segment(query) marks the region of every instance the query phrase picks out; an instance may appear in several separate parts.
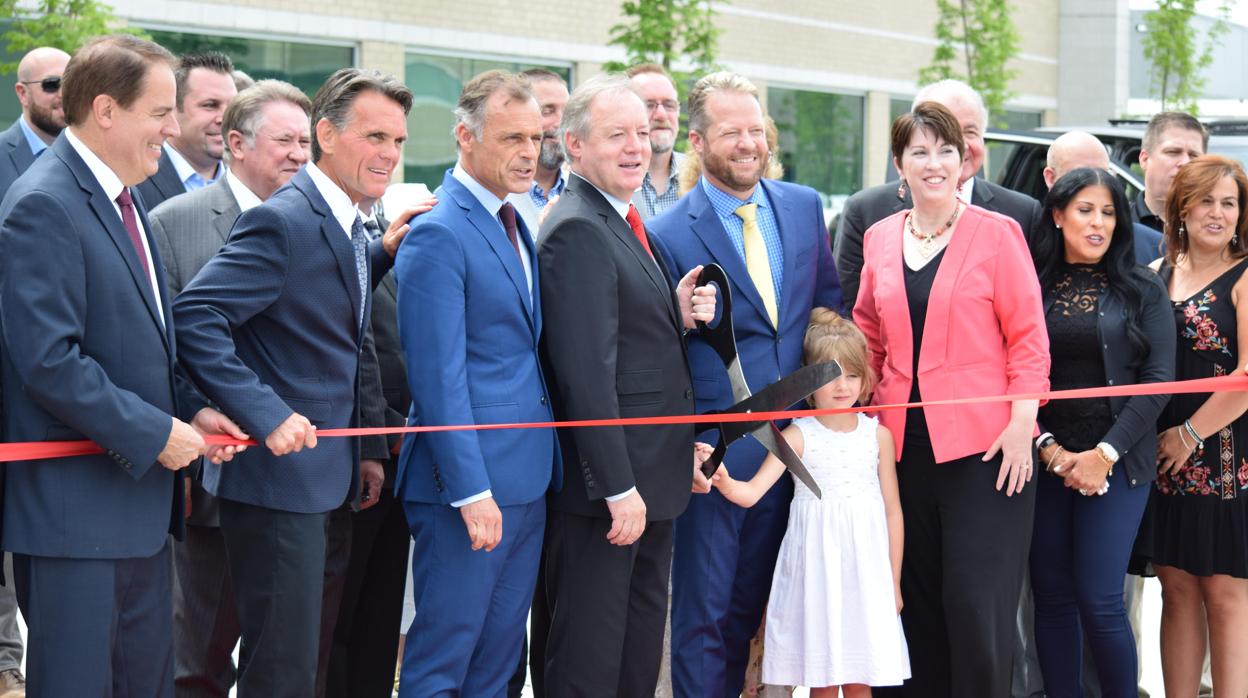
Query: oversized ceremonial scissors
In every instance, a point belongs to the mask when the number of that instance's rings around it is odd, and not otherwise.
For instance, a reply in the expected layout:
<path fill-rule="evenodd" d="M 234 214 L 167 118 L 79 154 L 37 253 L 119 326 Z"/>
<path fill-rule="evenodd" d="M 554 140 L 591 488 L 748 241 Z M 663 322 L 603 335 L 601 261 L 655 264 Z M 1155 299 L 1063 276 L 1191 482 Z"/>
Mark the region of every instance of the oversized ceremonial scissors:
<path fill-rule="evenodd" d="M 822 386 L 838 378 L 843 370 L 835 361 L 805 366 L 754 394 L 750 391 L 740 364 L 732 322 L 732 302 L 727 275 L 718 264 L 709 264 L 704 266 L 697 283 L 698 287 L 715 282 L 719 289 L 717 300 L 720 307 L 720 320 L 714 327 L 698 321 L 699 335 L 719 356 L 725 365 L 736 404 L 724 410 L 711 410 L 704 414 L 767 412 L 784 410 L 806 398 Z M 723 460 L 728 445 L 747 434 L 751 434 L 784 464 L 789 471 L 819 498 L 822 492 L 813 477 L 772 422 L 766 419 L 755 422 L 723 422 L 718 424 L 719 439 L 713 454 L 702 466 L 702 473 L 709 479 Z"/>

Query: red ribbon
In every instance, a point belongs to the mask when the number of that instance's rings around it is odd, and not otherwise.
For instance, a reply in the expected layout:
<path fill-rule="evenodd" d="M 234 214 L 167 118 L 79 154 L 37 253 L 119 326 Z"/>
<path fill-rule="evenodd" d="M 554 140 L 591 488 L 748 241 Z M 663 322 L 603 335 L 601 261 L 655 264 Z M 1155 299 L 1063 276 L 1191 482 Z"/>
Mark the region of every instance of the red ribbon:
<path fill-rule="evenodd" d="M 430 425 L 397 427 L 317 429 L 317 438 L 325 438 L 473 430 L 631 426 L 677 424 L 706 424 L 775 420 L 853 412 L 870 412 L 926 406 L 971 404 L 1023 400 L 1048 400 L 1117 397 L 1141 395 L 1201 393 L 1248 391 L 1248 375 L 1238 373 L 1233 375 L 1179 381 L 976 397 L 831 409 L 809 409 L 765 412 L 667 416 L 502 424 Z M 104 450 L 91 440 L 73 441 L 0 443 L 0 462 L 8 462 L 98 454 Z M 211 445 L 257 445 L 255 440 L 243 441 L 222 435 L 206 435 L 204 440 Z"/>

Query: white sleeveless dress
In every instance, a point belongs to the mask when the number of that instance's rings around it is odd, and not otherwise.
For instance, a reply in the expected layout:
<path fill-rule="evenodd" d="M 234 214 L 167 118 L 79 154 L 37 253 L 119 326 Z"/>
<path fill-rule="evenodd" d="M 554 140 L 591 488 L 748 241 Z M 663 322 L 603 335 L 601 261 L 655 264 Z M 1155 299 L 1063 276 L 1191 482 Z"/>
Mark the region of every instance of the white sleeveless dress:
<path fill-rule="evenodd" d="M 900 620 L 896 612 L 884 505 L 878 478 L 877 419 L 859 414 L 856 429 L 846 433 L 831 431 L 811 416 L 794 420 L 804 439 L 803 461 L 823 491 L 822 501 L 797 479 L 787 529 L 776 564 L 766 619 L 762 679 L 765 684 L 816 687 L 856 684 L 875 686 L 898 685 L 910 677 L 908 652 Z"/>

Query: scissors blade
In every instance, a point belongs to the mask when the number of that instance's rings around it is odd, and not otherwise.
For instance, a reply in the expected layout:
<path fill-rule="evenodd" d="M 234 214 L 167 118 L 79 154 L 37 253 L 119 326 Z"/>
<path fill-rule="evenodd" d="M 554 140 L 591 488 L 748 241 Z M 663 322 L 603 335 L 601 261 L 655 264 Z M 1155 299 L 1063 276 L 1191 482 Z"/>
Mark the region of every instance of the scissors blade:
<path fill-rule="evenodd" d="M 843 371 L 838 363 L 833 361 L 804 366 L 794 372 L 725 410 L 726 413 L 770 412 L 783 410 L 803 400 L 819 388 L 839 377 Z M 730 422 L 721 424 L 721 434 L 726 441 L 730 442 L 754 431 L 764 424 L 763 420 L 755 422 Z"/>
<path fill-rule="evenodd" d="M 800 458 L 792 449 L 777 427 L 772 422 L 768 422 L 761 427 L 750 433 L 785 465 L 787 469 L 809 489 L 816 497 L 821 499 L 821 491 L 817 483 Z"/>

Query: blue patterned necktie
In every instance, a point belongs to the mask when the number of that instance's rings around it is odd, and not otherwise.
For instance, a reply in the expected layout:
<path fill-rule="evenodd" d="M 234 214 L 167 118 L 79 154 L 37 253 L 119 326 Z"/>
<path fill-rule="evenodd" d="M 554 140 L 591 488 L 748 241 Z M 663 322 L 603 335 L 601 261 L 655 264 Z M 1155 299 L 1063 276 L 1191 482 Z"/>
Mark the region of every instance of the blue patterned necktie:
<path fill-rule="evenodd" d="M 367 246 L 369 241 L 361 217 L 357 214 L 353 223 L 351 231 L 351 242 L 354 253 L 360 296 L 360 303 L 358 323 L 362 329 L 363 317 L 369 275 Z"/>

